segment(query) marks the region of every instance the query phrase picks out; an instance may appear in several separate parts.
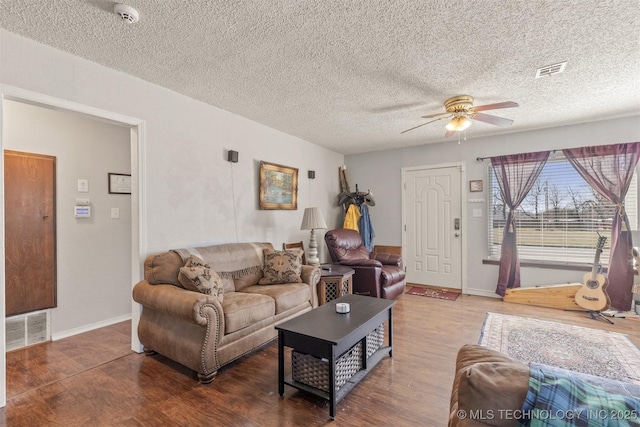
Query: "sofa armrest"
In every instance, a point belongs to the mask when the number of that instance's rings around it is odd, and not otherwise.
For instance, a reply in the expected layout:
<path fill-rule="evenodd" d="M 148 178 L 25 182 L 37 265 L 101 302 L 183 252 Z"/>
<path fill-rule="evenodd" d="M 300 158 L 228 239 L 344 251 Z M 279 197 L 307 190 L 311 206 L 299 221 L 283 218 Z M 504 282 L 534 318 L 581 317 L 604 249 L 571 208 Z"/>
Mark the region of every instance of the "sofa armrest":
<path fill-rule="evenodd" d="M 339 261 L 339 264 L 347 266 L 356 267 L 380 267 L 383 265 L 380 261 L 373 259 L 347 259 Z"/>
<path fill-rule="evenodd" d="M 319 301 L 318 302 L 317 284 L 319 283 L 321 276 L 321 272 L 319 266 L 306 265 L 302 265 L 301 278 L 303 282 L 309 285 L 311 293 L 311 298 L 310 302 L 313 308 L 318 307 Z"/>
<path fill-rule="evenodd" d="M 370 256 L 371 258 L 381 262 L 384 265 L 392 265 L 402 267 L 402 258 L 400 255 L 387 253 L 371 253 Z"/>
<path fill-rule="evenodd" d="M 216 316 L 219 330 L 224 332 L 224 316 L 222 307 L 217 297 L 196 292 L 191 291 L 168 284 L 151 285 L 145 279 L 134 286 L 133 293 L 133 299 L 140 304 L 153 310 L 185 321 L 199 325 L 206 326 L 208 322 L 207 308 L 213 309 Z"/>
<path fill-rule="evenodd" d="M 514 425 L 514 419 L 505 415 L 506 411 L 516 411 L 521 409 L 528 391 L 529 379 L 529 367 L 524 364 L 496 351 L 478 345 L 468 344 L 462 347 L 457 354 L 455 374 L 450 403 L 449 427 L 462 427 L 486 425 L 497 427 L 509 427 Z M 458 416 L 458 411 L 467 414 L 474 413 L 478 414 L 493 415 L 480 421 Z"/>

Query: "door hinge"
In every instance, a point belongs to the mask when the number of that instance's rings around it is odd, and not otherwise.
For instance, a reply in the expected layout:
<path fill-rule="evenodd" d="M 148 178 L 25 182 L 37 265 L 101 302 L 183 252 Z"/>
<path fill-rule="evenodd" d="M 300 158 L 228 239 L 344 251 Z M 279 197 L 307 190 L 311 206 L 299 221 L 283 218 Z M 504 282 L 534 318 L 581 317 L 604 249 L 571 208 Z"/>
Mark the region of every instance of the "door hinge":
<path fill-rule="evenodd" d="M 404 225 L 404 231 L 406 232 L 407 231 L 407 227 L 405 223 Z"/>

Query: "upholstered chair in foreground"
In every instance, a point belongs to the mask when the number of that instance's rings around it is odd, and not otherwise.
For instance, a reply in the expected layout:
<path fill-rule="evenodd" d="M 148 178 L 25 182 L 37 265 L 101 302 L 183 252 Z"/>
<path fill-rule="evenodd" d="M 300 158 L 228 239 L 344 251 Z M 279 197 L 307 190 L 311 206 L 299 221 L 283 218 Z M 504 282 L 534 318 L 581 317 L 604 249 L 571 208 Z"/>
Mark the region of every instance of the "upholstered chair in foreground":
<path fill-rule="evenodd" d="M 401 256 L 385 253 L 370 253 L 362 243 L 360 235 L 357 231 L 349 229 L 337 229 L 328 231 L 325 235 L 325 241 L 333 263 L 348 266 L 354 269 L 355 273 L 353 277 L 353 293 L 388 299 L 392 299 L 403 293 L 405 286 L 405 272 L 403 268 Z"/>

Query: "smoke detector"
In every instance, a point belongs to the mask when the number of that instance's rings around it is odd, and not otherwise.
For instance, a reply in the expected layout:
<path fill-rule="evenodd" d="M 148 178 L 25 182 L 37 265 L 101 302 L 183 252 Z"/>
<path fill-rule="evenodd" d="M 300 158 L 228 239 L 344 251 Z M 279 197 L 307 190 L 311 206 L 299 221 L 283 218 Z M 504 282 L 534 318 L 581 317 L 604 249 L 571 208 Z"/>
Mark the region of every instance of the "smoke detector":
<path fill-rule="evenodd" d="M 139 15 L 138 11 L 131 7 L 127 5 L 120 3 L 116 3 L 114 6 L 114 12 L 122 18 L 126 22 L 130 24 L 136 23 L 139 19 Z"/>

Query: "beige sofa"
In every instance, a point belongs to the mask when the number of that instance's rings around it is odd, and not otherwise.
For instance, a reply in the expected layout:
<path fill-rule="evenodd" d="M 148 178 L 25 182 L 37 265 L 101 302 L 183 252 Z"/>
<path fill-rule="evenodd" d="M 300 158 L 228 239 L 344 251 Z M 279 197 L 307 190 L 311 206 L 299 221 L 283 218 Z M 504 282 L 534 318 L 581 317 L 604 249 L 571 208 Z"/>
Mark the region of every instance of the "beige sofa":
<path fill-rule="evenodd" d="M 320 278 L 320 268 L 303 265 L 301 275 L 302 283 L 263 285 L 257 283 L 263 276 L 263 249 L 274 249 L 270 243 L 234 243 L 171 251 L 148 257 L 145 262 L 145 279 L 134 286 L 133 299 L 143 306 L 137 333 L 147 355 L 159 353 L 197 372 L 200 383 L 205 384 L 212 381 L 220 367 L 263 345 L 276 337 L 275 325 L 315 308 L 318 304 L 316 286 Z M 222 303 L 218 297 L 182 288 L 178 280 L 178 275 L 189 254 L 198 255 L 218 273 L 224 288 Z"/>

